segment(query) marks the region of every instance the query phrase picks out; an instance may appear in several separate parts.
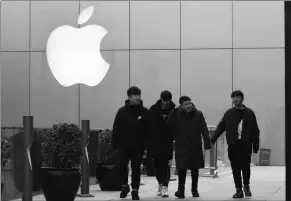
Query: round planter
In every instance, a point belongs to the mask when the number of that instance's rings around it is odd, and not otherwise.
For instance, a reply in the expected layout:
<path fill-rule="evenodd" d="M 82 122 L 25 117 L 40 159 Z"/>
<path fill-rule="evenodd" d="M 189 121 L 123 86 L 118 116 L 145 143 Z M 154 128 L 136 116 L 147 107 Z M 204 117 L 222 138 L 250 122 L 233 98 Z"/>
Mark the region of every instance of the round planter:
<path fill-rule="evenodd" d="M 42 188 L 46 201 L 74 201 L 80 185 L 81 179 L 81 175 L 79 169 L 61 169 L 45 168 L 41 168 L 41 184 Z"/>
<path fill-rule="evenodd" d="M 96 169 L 96 178 L 102 191 L 120 191 L 121 183 L 117 167 L 116 165 L 102 164 L 97 164 Z"/>

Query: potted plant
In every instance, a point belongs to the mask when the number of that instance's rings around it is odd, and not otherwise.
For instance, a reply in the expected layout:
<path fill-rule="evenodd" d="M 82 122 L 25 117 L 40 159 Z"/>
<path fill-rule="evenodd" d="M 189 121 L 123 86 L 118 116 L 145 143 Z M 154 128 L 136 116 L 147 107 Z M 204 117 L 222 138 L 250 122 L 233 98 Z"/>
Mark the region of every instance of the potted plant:
<path fill-rule="evenodd" d="M 96 174 L 96 178 L 102 191 L 119 191 L 121 186 L 121 184 L 118 171 L 117 162 L 117 151 L 113 149 L 111 145 L 112 143 L 112 131 L 108 129 L 107 129 L 100 131 L 98 138 L 98 144 Z"/>
<path fill-rule="evenodd" d="M 62 124 L 54 125 L 51 129 L 45 130 L 42 137 L 41 148 L 41 154 L 42 158 L 41 167 L 41 184 L 44 195 L 47 201 L 73 201 L 75 198 L 78 191 L 80 185 L 81 177 L 80 171 L 83 152 L 82 147 L 82 130 L 77 125 L 73 124 L 61 123 Z"/>
<path fill-rule="evenodd" d="M 10 161 L 11 163 L 10 157 L 12 150 L 12 144 L 8 139 L 3 133 L 2 131 L 1 133 L 1 171 Z M 2 175 L 1 178 L 1 196 L 2 198 L 4 187 L 3 181 L 2 179 Z"/>

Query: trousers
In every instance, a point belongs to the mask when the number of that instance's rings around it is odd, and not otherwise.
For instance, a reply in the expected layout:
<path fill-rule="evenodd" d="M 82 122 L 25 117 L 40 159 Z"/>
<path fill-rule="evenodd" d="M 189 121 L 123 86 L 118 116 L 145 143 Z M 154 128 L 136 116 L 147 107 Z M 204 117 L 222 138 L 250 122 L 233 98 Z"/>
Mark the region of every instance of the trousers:
<path fill-rule="evenodd" d="M 154 158 L 153 160 L 156 176 L 158 183 L 162 185 L 163 186 L 167 186 L 168 188 L 169 176 L 169 170 L 168 159 L 166 158 Z"/>
<path fill-rule="evenodd" d="M 178 190 L 184 192 L 185 188 L 186 177 L 187 173 L 187 169 L 180 169 L 176 170 L 178 171 Z M 199 173 L 199 169 L 194 168 L 192 169 L 191 170 L 192 187 L 191 191 L 196 191 L 198 187 L 198 181 Z"/>
<path fill-rule="evenodd" d="M 240 189 L 242 188 L 242 182 L 244 186 L 248 186 L 250 182 L 250 178 L 251 172 L 250 167 L 252 151 L 252 143 L 239 139 L 241 140 L 237 140 L 234 144 L 230 144 L 228 147 L 228 155 L 231 165 L 235 187 L 235 188 Z M 242 181 L 243 178 L 243 182 Z"/>
<path fill-rule="evenodd" d="M 119 150 L 119 157 L 118 161 L 119 167 L 118 167 L 120 179 L 121 179 L 122 185 L 128 185 L 128 168 L 129 160 L 131 163 L 132 174 L 131 177 L 131 183 L 132 189 L 134 189 L 138 190 L 140 185 L 141 169 L 141 165 L 143 157 L 143 150 L 131 149 L 121 149 L 123 150 Z"/>

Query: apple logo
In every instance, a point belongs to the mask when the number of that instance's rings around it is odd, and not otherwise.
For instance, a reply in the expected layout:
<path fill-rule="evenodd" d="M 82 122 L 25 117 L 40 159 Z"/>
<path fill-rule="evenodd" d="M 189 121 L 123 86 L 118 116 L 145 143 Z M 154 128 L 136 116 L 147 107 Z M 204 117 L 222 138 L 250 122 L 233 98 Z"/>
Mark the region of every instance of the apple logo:
<path fill-rule="evenodd" d="M 106 29 L 98 25 L 92 24 L 81 28 L 77 28 L 67 25 L 61 26 L 52 31 L 47 41 L 46 50 L 47 61 L 53 75 L 58 82 L 65 87 L 68 87 L 78 83 L 90 86 L 97 86 L 103 79 L 107 73 L 110 65 L 103 59 L 100 50 L 101 42 L 104 36 L 108 33 Z M 83 24 L 90 19 L 94 11 L 94 6 L 89 6 L 83 10 L 79 16 L 78 21 L 79 25 Z"/>

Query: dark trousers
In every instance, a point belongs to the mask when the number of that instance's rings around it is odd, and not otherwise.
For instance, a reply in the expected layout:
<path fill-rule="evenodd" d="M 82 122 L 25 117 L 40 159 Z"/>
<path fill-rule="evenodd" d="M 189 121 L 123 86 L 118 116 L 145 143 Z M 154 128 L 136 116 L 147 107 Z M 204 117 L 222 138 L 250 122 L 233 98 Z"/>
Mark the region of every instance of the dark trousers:
<path fill-rule="evenodd" d="M 169 173 L 168 159 L 166 158 L 155 158 L 153 160 L 155 171 L 156 176 L 158 183 L 163 185 L 164 186 L 168 186 L 169 178 L 168 172 Z"/>
<path fill-rule="evenodd" d="M 129 159 L 131 162 L 131 170 L 132 168 L 131 183 L 132 189 L 134 189 L 138 190 L 140 185 L 141 167 L 142 160 L 143 156 L 143 152 L 142 150 L 130 149 L 119 150 L 119 172 L 120 178 L 122 182 L 122 185 L 128 185 L 128 169 Z"/>
<path fill-rule="evenodd" d="M 237 140 L 234 144 L 230 144 L 228 147 L 228 156 L 231 163 L 231 167 L 232 169 L 235 186 L 238 189 L 242 188 L 242 175 L 243 177 L 243 182 L 244 186 L 245 186 L 249 185 L 250 181 L 251 170 L 250 169 L 251 158 L 252 150 L 252 145 L 250 142 L 246 142 L 242 140 Z"/>
<path fill-rule="evenodd" d="M 187 173 L 187 169 L 180 169 L 176 170 L 178 171 L 178 190 L 184 192 L 185 188 L 186 177 Z M 196 191 L 198 187 L 198 181 L 199 173 L 199 169 L 194 168 L 192 169 L 191 170 L 192 186 L 192 191 Z"/>

